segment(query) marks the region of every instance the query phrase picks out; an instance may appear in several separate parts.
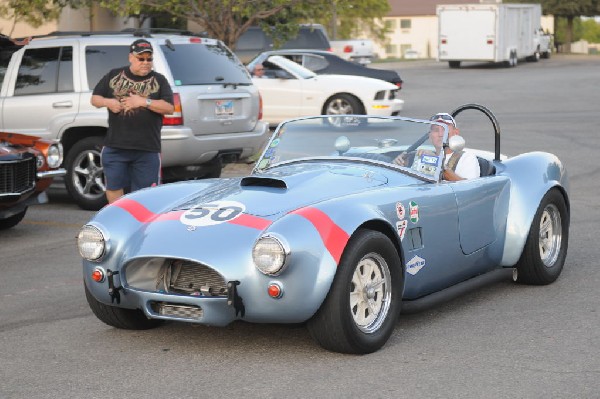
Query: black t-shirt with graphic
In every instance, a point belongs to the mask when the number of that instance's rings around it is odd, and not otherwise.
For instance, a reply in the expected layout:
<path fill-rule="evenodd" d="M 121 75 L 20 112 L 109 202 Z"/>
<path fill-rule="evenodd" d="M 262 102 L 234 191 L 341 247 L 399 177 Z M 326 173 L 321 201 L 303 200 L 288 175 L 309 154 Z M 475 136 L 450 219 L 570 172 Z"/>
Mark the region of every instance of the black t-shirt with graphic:
<path fill-rule="evenodd" d="M 114 148 L 140 150 L 152 152 L 161 152 L 161 132 L 163 116 L 144 107 L 135 109 L 128 112 L 113 113 L 109 108 L 109 126 L 104 145 Z M 173 95 L 170 85 L 163 75 L 154 71 L 145 76 L 135 76 L 127 66 L 112 70 L 100 80 L 94 89 L 93 95 L 99 95 L 106 98 L 121 98 L 131 94 L 135 94 L 155 100 L 161 99 L 173 104 Z"/>

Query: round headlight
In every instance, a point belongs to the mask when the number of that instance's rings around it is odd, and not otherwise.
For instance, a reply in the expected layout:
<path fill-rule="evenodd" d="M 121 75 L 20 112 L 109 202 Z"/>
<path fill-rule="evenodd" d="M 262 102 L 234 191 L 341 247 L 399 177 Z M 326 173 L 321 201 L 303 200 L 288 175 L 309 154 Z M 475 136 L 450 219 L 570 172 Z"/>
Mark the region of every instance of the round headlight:
<path fill-rule="evenodd" d="M 92 261 L 100 259 L 103 255 L 105 251 L 105 239 L 101 231 L 96 227 L 89 225 L 84 225 L 80 231 L 77 238 L 77 242 L 80 255 L 85 259 Z"/>
<path fill-rule="evenodd" d="M 264 236 L 257 241 L 253 249 L 252 254 L 253 260 L 258 270 L 267 275 L 276 275 L 281 271 L 285 264 L 286 258 L 288 253 L 280 240 L 272 236 Z"/>
<path fill-rule="evenodd" d="M 51 168 L 58 168 L 61 164 L 63 160 L 63 149 L 62 144 L 58 143 L 51 145 L 48 149 L 47 158 L 48 166 Z"/>

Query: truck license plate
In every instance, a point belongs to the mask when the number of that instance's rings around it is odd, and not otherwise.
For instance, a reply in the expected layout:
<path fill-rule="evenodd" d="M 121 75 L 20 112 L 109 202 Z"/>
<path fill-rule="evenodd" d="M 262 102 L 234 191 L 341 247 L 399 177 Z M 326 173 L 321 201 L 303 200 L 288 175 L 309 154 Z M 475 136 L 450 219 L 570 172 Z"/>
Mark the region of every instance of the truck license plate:
<path fill-rule="evenodd" d="M 216 100 L 215 103 L 215 115 L 218 116 L 232 116 L 234 113 L 234 107 L 233 100 Z"/>

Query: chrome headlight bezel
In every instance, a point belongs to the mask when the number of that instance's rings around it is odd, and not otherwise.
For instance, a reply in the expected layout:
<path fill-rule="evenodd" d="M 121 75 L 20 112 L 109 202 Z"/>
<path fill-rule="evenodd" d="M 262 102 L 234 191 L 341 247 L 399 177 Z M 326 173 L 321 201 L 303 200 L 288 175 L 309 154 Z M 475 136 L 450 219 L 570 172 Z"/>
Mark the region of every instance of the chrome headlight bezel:
<path fill-rule="evenodd" d="M 252 257 L 255 267 L 262 273 L 269 276 L 276 276 L 282 273 L 285 269 L 288 263 L 289 257 L 291 252 L 287 243 L 287 241 L 280 236 L 272 233 L 268 233 L 260 237 L 255 243 L 252 250 Z"/>
<path fill-rule="evenodd" d="M 58 168 L 62 164 L 64 152 L 63 151 L 63 147 L 61 143 L 54 143 L 48 147 L 46 158 L 47 158 L 47 163 L 50 168 Z"/>
<path fill-rule="evenodd" d="M 93 225 L 85 224 L 81 229 L 77 237 L 77 243 L 79 252 L 81 257 L 89 261 L 97 262 L 101 260 L 106 253 L 107 240 L 105 235 L 99 227 Z"/>

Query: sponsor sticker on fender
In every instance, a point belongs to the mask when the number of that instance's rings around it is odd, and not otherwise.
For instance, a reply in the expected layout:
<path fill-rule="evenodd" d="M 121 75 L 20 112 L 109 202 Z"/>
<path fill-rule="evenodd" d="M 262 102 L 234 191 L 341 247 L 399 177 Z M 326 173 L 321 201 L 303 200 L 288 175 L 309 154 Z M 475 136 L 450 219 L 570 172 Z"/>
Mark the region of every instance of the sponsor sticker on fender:
<path fill-rule="evenodd" d="M 410 219 L 412 223 L 417 223 L 419 219 L 419 207 L 417 203 L 413 201 L 411 201 L 409 205 L 409 211 Z"/>
<path fill-rule="evenodd" d="M 181 215 L 180 220 L 183 224 L 194 227 L 204 227 L 228 222 L 240 216 L 245 209 L 244 204 L 236 201 L 218 201 L 213 203 L 201 204 L 188 210 Z"/>
<path fill-rule="evenodd" d="M 401 220 L 405 218 L 405 209 L 404 205 L 400 202 L 397 202 L 396 205 L 396 211 L 398 218 L 399 219 Z"/>
<path fill-rule="evenodd" d="M 396 224 L 397 232 L 399 236 L 401 241 L 402 241 L 405 235 L 406 230 L 408 222 L 406 221 L 408 220 L 403 220 L 396 222 Z"/>
<path fill-rule="evenodd" d="M 415 256 L 406 264 L 407 272 L 412 275 L 415 275 L 424 267 L 426 263 L 424 259 L 418 256 Z"/>

